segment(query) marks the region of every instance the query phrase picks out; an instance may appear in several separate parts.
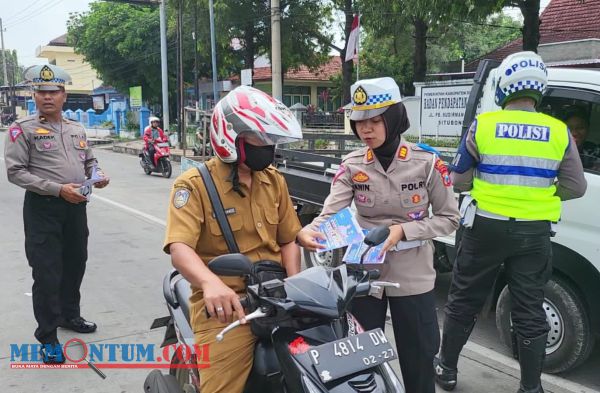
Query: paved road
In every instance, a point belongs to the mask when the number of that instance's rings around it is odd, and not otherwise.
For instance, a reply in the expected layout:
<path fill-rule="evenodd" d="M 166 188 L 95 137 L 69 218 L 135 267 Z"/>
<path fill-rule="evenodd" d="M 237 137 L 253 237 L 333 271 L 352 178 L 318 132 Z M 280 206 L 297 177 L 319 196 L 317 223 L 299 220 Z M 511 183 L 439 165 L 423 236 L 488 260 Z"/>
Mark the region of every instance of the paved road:
<path fill-rule="evenodd" d="M 170 268 L 169 258 L 161 252 L 169 190 L 172 181 L 156 176 L 144 176 L 136 157 L 96 149 L 104 171 L 112 177 L 109 188 L 96 191 L 88 209 L 90 240 L 88 268 L 82 290 L 82 315 L 100 324 L 98 332 L 83 338 L 89 343 L 159 344 L 162 338 L 163 330 L 149 331 L 149 325 L 154 318 L 166 314 L 160 286 L 163 274 Z M 24 256 L 21 208 L 23 191 L 7 183 L 4 164 L 0 154 L 0 215 L 3 224 L 0 228 L 0 300 L 0 310 L 5 317 L 0 322 L 0 384 L 3 392 L 19 393 L 30 392 L 141 392 L 143 380 L 149 370 L 129 369 L 106 369 L 107 378 L 103 381 L 89 369 L 67 370 L 14 370 L 9 368 L 11 343 L 33 343 L 32 333 L 35 328 L 31 307 L 31 273 Z M 456 392 L 515 392 L 518 384 L 518 371 L 509 358 L 492 350 L 499 350 L 490 321 L 482 321 L 461 359 L 461 384 Z M 597 350 L 592 361 L 563 380 L 551 376 L 545 384 L 546 390 L 552 392 L 590 392 L 600 389 L 600 378 L 597 374 L 600 356 Z M 446 292 L 447 276 L 441 276 L 439 290 L 441 303 Z M 77 335 L 60 329 L 59 338 L 64 342 Z M 0 152 L 3 151 L 4 134 L 0 133 Z M 179 173 L 179 167 L 174 165 L 174 173 Z"/>

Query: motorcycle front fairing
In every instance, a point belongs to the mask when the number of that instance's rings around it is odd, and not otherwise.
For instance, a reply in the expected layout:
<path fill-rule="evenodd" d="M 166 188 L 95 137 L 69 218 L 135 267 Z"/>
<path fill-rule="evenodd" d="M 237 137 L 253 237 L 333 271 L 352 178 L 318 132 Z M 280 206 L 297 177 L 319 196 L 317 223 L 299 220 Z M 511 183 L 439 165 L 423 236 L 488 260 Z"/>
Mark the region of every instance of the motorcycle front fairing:
<path fill-rule="evenodd" d="M 387 363 L 374 366 L 336 378 L 326 383 L 322 382 L 312 360 L 306 353 L 310 348 L 342 339 L 356 333 L 349 325 L 347 310 L 361 283 L 368 282 L 368 273 L 360 272 L 347 273 L 345 264 L 335 269 L 326 269 L 322 267 L 314 267 L 286 279 L 283 285 L 285 293 L 277 292 L 279 296 L 271 297 L 260 296 L 261 303 L 268 303 L 273 315 L 292 316 L 279 325 L 272 333 L 272 342 L 289 392 L 356 392 L 361 387 L 373 392 L 392 392 L 405 393 L 402 385 Z M 250 286 L 248 291 L 255 296 L 260 292 L 259 286 Z"/>

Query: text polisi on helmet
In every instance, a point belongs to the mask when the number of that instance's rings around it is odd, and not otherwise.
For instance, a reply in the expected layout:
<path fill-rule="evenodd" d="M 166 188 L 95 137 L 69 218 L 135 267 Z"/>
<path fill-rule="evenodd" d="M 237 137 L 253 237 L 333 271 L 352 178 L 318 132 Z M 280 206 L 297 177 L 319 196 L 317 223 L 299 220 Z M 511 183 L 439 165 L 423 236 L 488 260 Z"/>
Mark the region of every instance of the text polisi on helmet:
<path fill-rule="evenodd" d="M 547 76 L 547 70 L 545 65 L 543 61 L 531 59 L 524 59 L 517 62 L 513 63 L 510 67 L 506 69 L 505 74 L 506 76 L 510 76 L 514 72 L 520 69 L 527 68 L 538 68 L 543 71 Z"/>

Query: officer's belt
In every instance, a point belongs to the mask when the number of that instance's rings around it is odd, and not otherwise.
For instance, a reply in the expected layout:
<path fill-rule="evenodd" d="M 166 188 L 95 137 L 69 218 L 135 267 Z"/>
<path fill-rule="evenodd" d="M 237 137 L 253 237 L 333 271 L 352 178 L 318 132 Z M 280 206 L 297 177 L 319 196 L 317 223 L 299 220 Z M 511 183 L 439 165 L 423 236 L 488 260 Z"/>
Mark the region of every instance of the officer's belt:
<path fill-rule="evenodd" d="M 477 215 L 488 218 L 497 220 L 506 221 L 529 221 L 527 222 L 536 221 L 541 221 L 539 220 L 535 220 L 518 218 L 514 218 L 501 215 L 487 211 L 478 207 L 476 213 Z"/>
<path fill-rule="evenodd" d="M 412 241 L 400 241 L 395 245 L 388 250 L 391 251 L 401 251 L 405 250 L 419 247 L 425 244 L 427 242 L 424 240 L 414 240 Z"/>

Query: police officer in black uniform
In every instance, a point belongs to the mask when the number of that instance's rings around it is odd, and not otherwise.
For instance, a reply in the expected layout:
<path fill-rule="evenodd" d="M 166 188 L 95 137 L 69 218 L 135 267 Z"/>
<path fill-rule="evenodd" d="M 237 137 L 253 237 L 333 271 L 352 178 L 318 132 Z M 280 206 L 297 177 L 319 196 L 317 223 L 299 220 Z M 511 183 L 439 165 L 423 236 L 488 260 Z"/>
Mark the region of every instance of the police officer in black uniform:
<path fill-rule="evenodd" d="M 88 144 L 84 127 L 80 124 L 62 117 L 62 107 L 66 100 L 65 83 L 70 80 L 69 75 L 59 67 L 52 65 L 42 65 L 28 68 L 24 76 L 32 85 L 38 113 L 17 121 L 10 126 L 5 147 L 5 158 L 8 181 L 26 189 L 23 210 L 26 256 L 31 267 L 34 281 L 32 291 L 34 314 L 38 324 L 35 336 L 42 345 L 42 358 L 45 363 L 63 363 L 65 359 L 57 335 L 58 326 L 82 333 L 90 333 L 96 330 L 96 324 L 85 320 L 80 314 L 80 288 L 86 265 L 88 232 L 86 210 L 87 201 L 92 185 L 98 188 L 105 187 L 109 181 L 97 167 L 97 162 Z"/>

